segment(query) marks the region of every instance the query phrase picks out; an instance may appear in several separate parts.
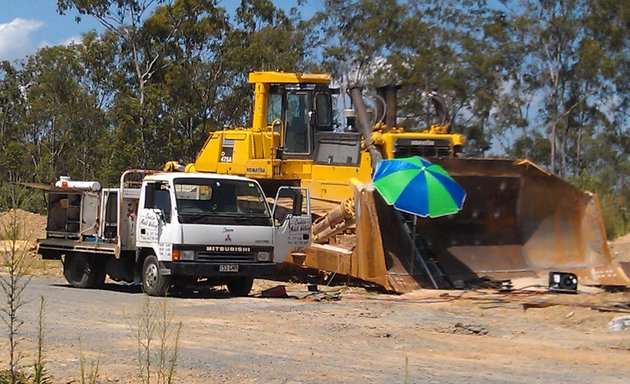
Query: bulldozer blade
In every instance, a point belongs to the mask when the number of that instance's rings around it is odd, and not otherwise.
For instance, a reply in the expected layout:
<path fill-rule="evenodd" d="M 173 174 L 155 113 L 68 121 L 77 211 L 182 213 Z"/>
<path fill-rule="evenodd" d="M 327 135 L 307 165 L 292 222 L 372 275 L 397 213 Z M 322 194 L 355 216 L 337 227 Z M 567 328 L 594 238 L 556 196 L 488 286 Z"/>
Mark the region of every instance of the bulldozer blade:
<path fill-rule="evenodd" d="M 597 195 L 579 189 L 557 177 L 546 172 L 527 160 L 473 159 L 446 158 L 435 160 L 465 189 L 467 196 L 462 211 L 454 215 L 436 219 L 422 219 L 418 221 L 417 231 L 428 241 L 431 248 L 439 257 L 441 265 L 452 280 L 483 276 L 502 278 L 537 275 L 544 272 L 555 271 L 574 272 L 587 283 L 607 285 L 628 285 L 630 281 L 621 268 L 612 264 Z"/>

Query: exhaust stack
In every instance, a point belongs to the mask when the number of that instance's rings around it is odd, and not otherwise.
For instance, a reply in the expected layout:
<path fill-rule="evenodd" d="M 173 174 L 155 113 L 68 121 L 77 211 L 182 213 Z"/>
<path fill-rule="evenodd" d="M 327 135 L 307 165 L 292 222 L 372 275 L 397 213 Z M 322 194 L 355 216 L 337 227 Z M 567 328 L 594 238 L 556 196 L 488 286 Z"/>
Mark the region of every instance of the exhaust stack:
<path fill-rule="evenodd" d="M 385 105 L 377 102 L 377 116 L 381 116 L 385 113 L 385 122 L 387 130 L 391 130 L 392 128 L 396 127 L 397 123 L 397 92 L 400 88 L 400 86 L 392 85 L 385 85 L 376 89 L 377 95 L 385 101 Z"/>

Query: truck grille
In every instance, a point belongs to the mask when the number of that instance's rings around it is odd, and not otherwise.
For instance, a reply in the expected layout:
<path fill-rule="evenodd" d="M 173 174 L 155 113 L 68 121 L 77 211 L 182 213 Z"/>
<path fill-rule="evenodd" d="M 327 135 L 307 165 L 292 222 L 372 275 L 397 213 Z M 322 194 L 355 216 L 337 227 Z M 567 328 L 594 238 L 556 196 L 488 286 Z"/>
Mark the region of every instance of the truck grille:
<path fill-rule="evenodd" d="M 197 251 L 196 254 L 196 261 L 203 261 L 221 263 L 228 263 L 251 262 L 256 262 L 256 253 L 217 253 L 201 251 Z"/>
<path fill-rule="evenodd" d="M 401 158 L 414 156 L 431 157 L 447 157 L 451 156 L 451 148 L 449 140 L 441 139 L 398 139 L 395 144 L 394 153 L 394 158 Z"/>

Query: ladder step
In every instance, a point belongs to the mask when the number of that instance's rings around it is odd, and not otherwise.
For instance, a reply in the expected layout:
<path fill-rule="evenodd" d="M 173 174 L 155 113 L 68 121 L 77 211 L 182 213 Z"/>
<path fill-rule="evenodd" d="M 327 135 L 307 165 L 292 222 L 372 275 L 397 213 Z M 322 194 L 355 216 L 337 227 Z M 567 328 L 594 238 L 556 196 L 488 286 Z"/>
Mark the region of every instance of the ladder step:
<path fill-rule="evenodd" d="M 430 255 L 427 245 L 422 238 L 414 234 L 414 218 L 407 215 L 397 212 L 398 217 L 412 246 L 415 250 L 410 261 L 411 274 L 413 275 L 417 266 L 420 272 L 428 277 L 435 289 L 436 288 L 450 288 L 452 285 L 449 280 L 447 275 L 443 271 L 439 264 L 439 261 Z"/>

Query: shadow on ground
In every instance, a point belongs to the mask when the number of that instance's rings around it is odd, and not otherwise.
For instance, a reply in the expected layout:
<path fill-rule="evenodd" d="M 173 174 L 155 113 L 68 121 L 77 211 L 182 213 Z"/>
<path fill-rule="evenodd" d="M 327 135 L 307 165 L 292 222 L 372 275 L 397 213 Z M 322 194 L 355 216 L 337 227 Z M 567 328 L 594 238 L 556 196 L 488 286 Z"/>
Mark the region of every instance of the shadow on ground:
<path fill-rule="evenodd" d="M 193 299 L 206 299 L 210 298 L 215 299 L 222 299 L 233 298 L 226 289 L 222 289 L 221 286 L 214 286 L 216 287 L 200 285 L 194 286 L 173 287 L 168 293 L 166 297 Z M 142 286 L 139 284 L 107 283 L 98 288 L 94 288 L 91 290 L 115 292 L 134 294 L 142 294 Z M 68 284 L 54 284 L 51 286 L 72 289 L 84 289 L 82 288 L 76 288 Z"/>

